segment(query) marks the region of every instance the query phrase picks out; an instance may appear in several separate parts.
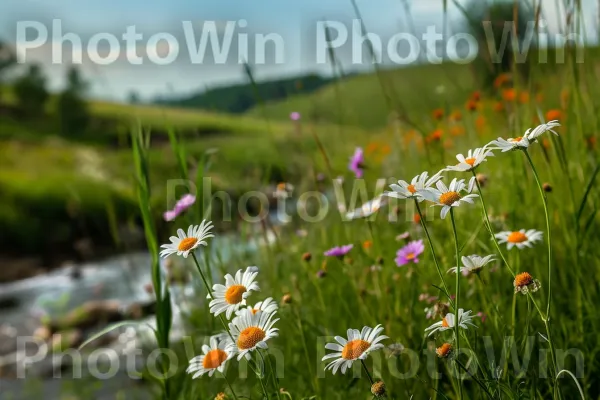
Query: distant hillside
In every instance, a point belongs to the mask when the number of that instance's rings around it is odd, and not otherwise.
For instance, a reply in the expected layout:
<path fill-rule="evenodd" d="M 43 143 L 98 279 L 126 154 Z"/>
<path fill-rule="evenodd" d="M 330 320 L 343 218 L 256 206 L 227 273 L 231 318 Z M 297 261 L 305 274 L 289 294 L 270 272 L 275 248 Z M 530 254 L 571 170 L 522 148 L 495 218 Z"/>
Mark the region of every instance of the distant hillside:
<path fill-rule="evenodd" d="M 316 75 L 307 75 L 292 78 L 262 82 L 258 82 L 255 89 L 250 83 L 210 89 L 204 92 L 181 98 L 169 99 L 156 99 L 155 104 L 187 108 L 191 108 L 234 113 L 242 113 L 256 106 L 259 102 L 259 98 L 266 102 L 286 99 L 291 96 L 310 93 L 328 84 L 332 80 Z M 258 91 L 258 99 L 256 91 Z"/>

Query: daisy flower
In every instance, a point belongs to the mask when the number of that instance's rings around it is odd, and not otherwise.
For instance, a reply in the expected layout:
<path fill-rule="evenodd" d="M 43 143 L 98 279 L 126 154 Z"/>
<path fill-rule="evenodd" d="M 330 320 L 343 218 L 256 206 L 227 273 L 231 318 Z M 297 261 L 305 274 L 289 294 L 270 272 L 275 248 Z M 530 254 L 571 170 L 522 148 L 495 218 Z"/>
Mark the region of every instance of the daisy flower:
<path fill-rule="evenodd" d="M 209 304 L 210 312 L 217 316 L 225 311 L 227 319 L 230 319 L 234 312 L 238 311 L 241 307 L 246 305 L 246 298 L 250 296 L 251 292 L 260 290 L 258 284 L 255 279 L 258 274 L 258 267 L 248 267 L 242 274 L 242 270 L 238 270 L 234 278 L 230 273 L 225 276 L 225 285 L 217 284 L 213 285 L 212 299 Z"/>
<path fill-rule="evenodd" d="M 483 257 L 476 255 L 472 255 L 468 256 L 464 256 L 461 258 L 462 262 L 461 273 L 466 276 L 470 273 L 480 273 L 484 266 L 491 262 L 495 261 L 495 255 L 490 255 Z M 448 272 L 457 273 L 458 267 L 453 267 L 448 270 Z"/>
<path fill-rule="evenodd" d="M 482 148 L 477 148 L 474 150 L 469 150 L 466 157 L 462 154 L 457 154 L 456 159 L 460 162 L 454 166 L 449 166 L 444 170 L 453 171 L 464 172 L 473 170 L 483 162 L 487 161 L 487 157 L 491 157 L 494 156 L 491 150 L 490 150 L 485 146 Z"/>
<path fill-rule="evenodd" d="M 348 339 L 339 336 L 335 336 L 336 343 L 329 343 L 325 345 L 325 349 L 333 350 L 334 352 L 326 355 L 321 359 L 324 361 L 331 359 L 335 359 L 326 366 L 325 370 L 331 369 L 334 375 L 340 368 L 343 375 L 352 365 L 357 360 L 364 360 L 372 352 L 383 348 L 384 346 L 380 342 L 388 337 L 384 335 L 380 336 L 383 329 L 382 325 L 377 325 L 374 329 L 366 326 L 360 331 L 356 329 L 348 329 L 347 332 Z"/>
<path fill-rule="evenodd" d="M 520 292 L 525 295 L 531 292 L 536 292 L 541 287 L 540 280 L 534 279 L 528 272 L 524 272 L 516 275 L 513 284 L 515 289 L 515 293 Z"/>
<path fill-rule="evenodd" d="M 562 125 L 556 120 L 541 124 L 535 128 L 531 129 L 531 128 L 526 131 L 525 136 L 530 142 L 536 140 L 540 136 L 549 131 L 553 133 L 558 136 L 558 133 L 554 129 Z"/>
<path fill-rule="evenodd" d="M 364 165 L 364 161 L 363 148 L 357 147 L 350 161 L 349 168 L 355 175 L 356 178 L 362 178 L 363 174 Z"/>
<path fill-rule="evenodd" d="M 165 258 L 173 254 L 181 255 L 186 259 L 191 252 L 201 245 L 203 246 L 207 246 L 205 239 L 215 237 L 211 232 L 213 226 L 211 221 L 203 220 L 201 224 L 196 226 L 192 225 L 188 228 L 187 234 L 180 228 L 177 232 L 178 236 L 171 236 L 170 238 L 171 244 L 165 244 L 160 247 L 164 249 L 160 253 L 161 257 Z"/>
<path fill-rule="evenodd" d="M 455 328 L 456 319 L 455 314 L 449 313 L 440 321 L 435 323 L 429 327 L 425 329 L 425 332 L 429 332 L 428 336 L 432 335 L 438 331 L 443 331 Z M 458 326 L 463 329 L 468 329 L 469 326 L 477 327 L 472 323 L 474 317 L 471 315 L 472 311 L 471 310 L 464 312 L 462 308 L 458 310 Z"/>
<path fill-rule="evenodd" d="M 524 228 L 518 231 L 504 231 L 499 233 L 494 236 L 499 239 L 498 243 L 507 243 L 508 251 L 515 246 L 519 249 L 523 249 L 525 247 L 531 247 L 536 242 L 542 240 L 543 232 L 532 229 L 526 231 Z"/>
<path fill-rule="evenodd" d="M 458 180 L 454 178 L 448 187 L 441 181 L 436 182 L 437 189 L 431 188 L 423 191 L 423 197 L 427 200 L 434 202 L 437 205 L 442 206 L 441 217 L 443 220 L 452 207 L 458 207 L 463 202 L 465 202 L 473 204 L 473 198 L 478 197 L 478 194 L 471 194 L 475 184 L 475 176 L 469 180 L 468 188 L 465 183 L 464 179 Z M 460 192 L 465 191 L 466 188 L 467 196 L 461 196 Z"/>
<path fill-rule="evenodd" d="M 505 152 L 516 150 L 525 150 L 529 147 L 530 143 L 529 139 L 525 136 L 521 136 L 514 138 L 504 139 L 500 137 L 496 140 L 491 141 L 488 145 L 493 149 L 498 150 Z"/>
<path fill-rule="evenodd" d="M 333 257 L 340 257 L 340 258 L 344 256 L 352 250 L 353 246 L 353 244 L 349 244 L 349 245 L 340 246 L 332 248 L 324 252 L 325 257 L 326 256 Z"/>
<path fill-rule="evenodd" d="M 237 359 L 238 361 L 245 357 L 247 359 L 251 358 L 250 353 L 258 348 L 263 349 L 268 348 L 267 341 L 278 336 L 278 328 L 272 327 L 279 319 L 273 319 L 277 311 L 269 312 L 263 312 L 253 313 L 247 310 L 245 310 L 237 316 L 229 323 L 229 329 L 234 339 L 233 347 L 238 353 Z"/>
<path fill-rule="evenodd" d="M 186 371 L 189 374 L 193 374 L 192 379 L 195 379 L 207 373 L 211 378 L 215 371 L 223 372 L 227 361 L 234 356 L 234 349 L 230 340 L 223 340 L 219 342 L 216 337 L 210 337 L 210 346 L 206 345 L 202 346 L 203 355 L 192 358 Z"/>
<path fill-rule="evenodd" d="M 411 262 L 416 263 L 420 262 L 418 256 L 424 252 L 424 245 L 422 240 L 418 240 L 410 242 L 399 250 L 398 251 L 395 261 L 398 267 L 403 266 Z"/>
<path fill-rule="evenodd" d="M 361 218 L 366 218 L 378 212 L 381 208 L 387 204 L 387 198 L 381 195 L 363 204 L 360 208 L 350 211 L 345 214 L 345 218 L 349 220 L 353 220 Z"/>
<path fill-rule="evenodd" d="M 238 310 L 235 315 L 239 315 L 247 310 L 253 314 L 256 314 L 260 312 L 264 312 L 271 313 L 277 311 L 278 307 L 277 303 L 271 296 L 265 300 L 257 303 L 252 307 L 249 306 L 245 309 Z"/>
<path fill-rule="evenodd" d="M 410 183 L 400 179 L 397 184 L 390 185 L 391 191 L 383 194 L 387 196 L 400 199 L 409 199 L 413 198 L 423 202 L 423 198 L 419 192 L 429 188 L 443 177 L 439 172 L 431 177 L 428 176 L 428 172 L 426 171 L 412 179 Z"/>

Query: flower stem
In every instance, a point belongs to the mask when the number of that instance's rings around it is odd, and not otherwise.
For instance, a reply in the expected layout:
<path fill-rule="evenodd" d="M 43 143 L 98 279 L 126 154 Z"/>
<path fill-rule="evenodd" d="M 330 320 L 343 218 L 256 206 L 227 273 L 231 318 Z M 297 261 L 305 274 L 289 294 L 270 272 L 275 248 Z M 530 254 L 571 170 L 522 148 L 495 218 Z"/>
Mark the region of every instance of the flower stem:
<path fill-rule="evenodd" d="M 433 242 L 430 235 L 427 227 L 417 199 L 415 199 L 415 204 L 420 220 L 422 226 L 426 234 L 436 268 L 446 295 L 449 300 L 450 304 L 455 308 L 452 300 L 450 296 L 449 290 L 442 273 L 434 247 Z"/>
<path fill-rule="evenodd" d="M 276 391 L 277 398 L 280 399 L 280 395 L 279 386 L 278 380 L 275 374 L 275 370 L 274 370 L 270 360 L 267 354 L 267 359 L 269 364 L 269 368 L 271 372 L 272 376 L 272 380 Z M 262 360 L 264 366 L 266 364 L 264 354 L 263 356 L 262 351 L 258 350 L 258 352 Z"/>
<path fill-rule="evenodd" d="M 456 287 L 455 310 L 455 320 L 454 325 L 455 331 L 456 341 L 457 363 L 460 349 L 459 313 L 460 291 L 460 280 L 461 272 L 460 253 L 458 241 L 458 237 L 456 227 L 453 208 L 451 208 L 450 213 L 453 231 L 455 245 L 456 261 L 457 268 L 456 275 Z M 459 376 L 457 376 L 459 387 L 459 396 L 462 400 L 463 395 L 462 390 L 462 383 Z"/>
<path fill-rule="evenodd" d="M 214 299 L 212 292 L 207 280 L 206 279 L 195 254 L 195 253 L 191 252 L 191 254 L 196 266 L 201 277 L 206 289 L 211 300 Z M 220 313 L 219 318 L 225 330 L 228 334 L 231 340 L 235 343 L 235 341 L 222 314 L 221 315 Z"/>
<path fill-rule="evenodd" d="M 238 400 L 238 398 L 234 391 L 232 386 L 226 376 L 224 372 L 221 373 L 234 398 L 236 400 Z"/>
<path fill-rule="evenodd" d="M 471 374 L 465 366 L 457 359 L 455 361 L 457 365 L 463 369 L 470 377 L 474 379 L 477 384 L 483 389 L 488 396 L 492 399 L 494 398 L 487 388 L 475 375 Z"/>
<path fill-rule="evenodd" d="M 364 361 L 364 360 L 360 359 L 362 360 L 360 360 L 364 370 L 366 373 L 369 380 L 372 386 L 375 383 Z"/>

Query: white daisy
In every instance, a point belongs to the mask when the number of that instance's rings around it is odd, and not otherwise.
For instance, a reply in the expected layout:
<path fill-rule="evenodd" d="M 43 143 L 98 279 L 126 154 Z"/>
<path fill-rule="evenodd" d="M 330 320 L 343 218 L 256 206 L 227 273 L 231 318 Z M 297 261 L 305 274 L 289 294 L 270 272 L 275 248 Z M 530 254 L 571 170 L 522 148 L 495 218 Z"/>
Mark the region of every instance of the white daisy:
<path fill-rule="evenodd" d="M 482 148 L 477 148 L 473 150 L 469 150 L 466 157 L 461 154 L 457 154 L 456 158 L 459 162 L 459 164 L 453 166 L 449 166 L 444 170 L 453 171 L 464 172 L 473 170 L 483 162 L 487 161 L 487 157 L 491 157 L 494 156 L 491 150 L 486 147 L 487 145 Z"/>
<path fill-rule="evenodd" d="M 543 236 L 543 232 L 532 229 L 526 231 L 525 229 L 522 229 L 518 231 L 504 231 L 499 233 L 494 236 L 499 239 L 498 243 L 507 243 L 507 247 L 509 250 L 515 246 L 519 249 L 523 249 L 525 247 L 531 247 L 536 242 L 542 240 Z"/>
<path fill-rule="evenodd" d="M 494 254 L 483 257 L 476 255 L 464 256 L 461 258 L 462 262 L 461 272 L 463 275 L 467 275 L 470 273 L 480 273 L 484 266 L 491 262 L 495 261 Z M 458 267 L 453 267 L 448 270 L 448 272 L 457 273 Z"/>
<path fill-rule="evenodd" d="M 449 313 L 440 321 L 435 323 L 429 327 L 425 329 L 425 332 L 429 332 L 428 336 L 432 335 L 438 331 L 443 331 L 455 328 L 456 319 L 455 314 Z M 468 329 L 469 326 L 477 327 L 472 323 L 474 317 L 471 315 L 472 311 L 471 310 L 464 312 L 462 308 L 458 310 L 458 326 L 463 329 Z"/>
<path fill-rule="evenodd" d="M 503 152 L 511 151 L 519 149 L 524 150 L 528 148 L 530 144 L 529 139 L 524 136 L 522 137 L 518 137 L 514 138 L 504 139 L 500 137 L 496 140 L 490 142 L 488 145 L 493 149 L 501 150 Z"/>
<path fill-rule="evenodd" d="M 278 336 L 278 328 L 273 328 L 273 325 L 280 319 L 274 319 L 276 312 L 263 312 L 253 313 L 247 310 L 243 310 L 240 314 L 233 319 L 229 325 L 229 329 L 235 341 L 233 344 L 238 354 L 238 361 L 244 357 L 248 359 L 252 358 L 249 353 L 259 348 L 264 349 L 268 348 L 267 341 L 270 339 Z"/>
<path fill-rule="evenodd" d="M 524 136 L 530 141 L 534 141 L 536 139 L 540 136 L 549 131 L 553 133 L 558 136 L 558 133 L 553 129 L 561 126 L 557 119 L 549 122 L 541 124 L 535 128 L 531 129 L 531 128 L 527 130 Z"/>
<path fill-rule="evenodd" d="M 441 217 L 443 220 L 452 207 L 458 207 L 463 202 L 473 204 L 473 198 L 478 197 L 478 194 L 471 194 L 475 184 L 475 177 L 471 177 L 467 188 L 464 179 L 457 180 L 456 178 L 453 179 L 448 187 L 441 181 L 436 182 L 437 189 L 431 188 L 423 191 L 422 194 L 425 199 L 433 202 L 437 205 L 442 206 Z M 464 190 L 469 194 L 465 196 L 460 195 Z"/>
<path fill-rule="evenodd" d="M 387 204 L 387 199 L 383 195 L 379 195 L 373 199 L 363 204 L 360 208 L 350 211 L 345 214 L 345 218 L 348 220 L 352 220 L 362 218 L 366 218 L 378 212 L 381 208 Z"/>
<path fill-rule="evenodd" d="M 392 191 L 384 193 L 385 196 L 401 199 L 409 199 L 413 198 L 419 201 L 423 201 L 420 191 L 430 188 L 434 184 L 442 178 L 441 174 L 439 172 L 431 177 L 428 176 L 428 172 L 426 171 L 412 179 L 410 184 L 403 180 L 399 180 L 397 184 L 389 185 Z"/>
<path fill-rule="evenodd" d="M 254 281 L 258 273 L 258 267 L 248 267 L 242 274 L 242 270 L 238 270 L 234 278 L 230 273 L 225 276 L 225 285 L 219 284 L 213 285 L 212 299 L 209 304 L 210 312 L 217 316 L 225 311 L 227 319 L 230 319 L 234 312 L 238 311 L 241 307 L 246 305 L 246 298 L 250 296 L 251 292 L 260 290 L 257 282 Z M 210 294 L 207 298 L 211 298 Z"/>
<path fill-rule="evenodd" d="M 211 232 L 213 226 L 211 221 L 203 220 L 201 224 L 196 226 L 192 225 L 188 227 L 187 236 L 181 228 L 177 232 L 178 236 L 171 236 L 170 239 L 171 243 L 162 245 L 163 250 L 159 253 L 161 257 L 165 258 L 173 254 L 181 255 L 185 258 L 188 258 L 189 253 L 201 245 L 203 246 L 207 246 L 205 239 L 215 237 Z"/>
<path fill-rule="evenodd" d="M 322 361 L 336 358 L 326 366 L 324 370 L 331 369 L 334 375 L 340 367 L 343 375 L 352 365 L 355 360 L 365 360 L 369 353 L 383 348 L 384 346 L 380 342 L 388 337 L 379 335 L 383 330 L 382 325 L 377 325 L 374 329 L 366 326 L 360 331 L 356 329 L 347 329 L 348 340 L 339 336 L 335 336 L 336 343 L 328 343 L 324 348 L 335 351 L 322 357 Z"/>
<path fill-rule="evenodd" d="M 252 307 L 249 306 L 245 309 L 238 310 L 235 315 L 239 315 L 243 312 L 247 310 L 253 314 L 256 314 L 260 312 L 264 312 L 271 313 L 277 311 L 278 307 L 277 303 L 271 296 L 265 300 L 257 303 Z"/>
<path fill-rule="evenodd" d="M 210 346 L 206 345 L 202 346 L 203 355 L 197 356 L 191 359 L 188 367 L 186 371 L 189 374 L 193 374 L 192 379 L 194 379 L 207 373 L 211 378 L 215 371 L 223 372 L 227 361 L 235 355 L 234 347 L 231 346 L 231 340 L 224 340 L 220 341 L 215 337 L 210 337 Z"/>

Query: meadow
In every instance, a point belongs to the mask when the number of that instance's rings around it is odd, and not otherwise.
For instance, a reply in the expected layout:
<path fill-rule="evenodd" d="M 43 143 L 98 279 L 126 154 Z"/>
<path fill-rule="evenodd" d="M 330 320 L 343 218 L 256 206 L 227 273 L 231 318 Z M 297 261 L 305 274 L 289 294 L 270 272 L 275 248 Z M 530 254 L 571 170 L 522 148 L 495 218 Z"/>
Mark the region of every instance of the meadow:
<path fill-rule="evenodd" d="M 159 257 L 159 246 L 178 230 L 211 218 L 220 225 L 217 209 L 198 192 L 196 204 L 170 223 L 162 220 L 163 211 L 174 205 L 165 193 L 167 179 L 212 180 L 216 187 L 236 191 L 235 200 L 249 190 L 266 191 L 268 186 L 281 182 L 295 211 L 290 222 L 276 228 L 266 223 L 250 234 L 244 221 L 239 222 L 241 234 L 273 236 L 271 244 L 223 263 L 210 237 L 194 243 L 195 257 L 169 256 L 173 263 L 183 263 L 195 284 L 197 304 L 186 319 L 197 356 L 212 335 L 223 334 L 225 315 L 211 315 L 206 287 L 226 282 L 223 275 L 257 265 L 259 291 L 246 291 L 248 306 L 271 297 L 276 305 L 278 336 L 267 339 L 268 350 L 254 350 L 251 363 L 229 359 L 224 380 L 221 373 L 192 379 L 186 362 L 178 362 L 175 374 L 164 380 L 144 371 L 157 397 L 173 399 L 211 398 L 372 399 L 372 380 L 385 382 L 385 395 L 377 384 L 374 391 L 388 398 L 598 398 L 600 391 L 597 371 L 598 293 L 598 167 L 597 130 L 598 67 L 591 48 L 585 62 L 577 65 L 571 57 L 561 66 L 530 66 L 528 81 L 515 73 L 499 74 L 490 89 L 480 86 L 469 66 L 448 65 L 411 68 L 343 79 L 314 93 L 259 107 L 242 117 L 147 107 L 130 108 L 101 103 L 92 104 L 93 113 L 123 122 L 123 133 L 114 141 L 101 137 L 68 142 L 50 134 L 41 140 L 6 138 L 0 180 L 11 202 L 3 204 L 2 220 L 14 222 L 6 232 L 21 232 L 14 242 L 34 247 L 45 226 L 35 226 L 30 210 L 48 210 L 48 218 L 61 219 L 65 200 L 75 198 L 100 234 L 112 231 L 106 204 L 114 203 L 122 217 L 142 218 L 148 247 L 154 258 L 152 267 L 158 306 L 155 329 L 157 344 L 189 359 L 183 343 L 170 343 L 171 291 L 162 274 L 166 257 Z M 554 119 L 561 124 L 532 141 L 527 151 L 494 152 L 471 172 L 444 171 L 442 180 L 447 186 L 454 177 L 468 182 L 476 175 L 473 204 L 463 202 L 443 219 L 425 190 L 422 203 L 379 196 L 400 179 L 408 181 L 426 171 L 431 175 L 458 163 L 455 157 L 499 138 L 524 138 L 527 130 Z M 325 370 L 325 344 L 353 329 L 380 325 L 388 338 L 365 359 L 343 374 Z M 491 233 L 539 230 L 542 237 L 522 249 L 492 240 Z M 492 262 L 465 276 L 446 272 L 470 255 L 494 255 Z M 472 311 L 472 325 L 427 335 L 430 324 L 448 325 L 456 308 Z M 375 198 L 386 199 L 387 205 L 364 208 L 375 213 L 364 218 L 347 218 L 346 213 Z M 329 208 L 316 222 L 307 220 L 323 208 L 301 196 L 309 192 L 326 194 Z M 326 256 L 330 248 L 353 245 L 346 254 Z M 404 251 L 400 258 L 397 252 L 411 241 L 422 241 L 422 247 Z M 391 108 L 380 88 L 393 86 Z M 349 166 L 357 147 L 362 149 L 364 158 Z M 253 374 L 267 357 L 265 373 Z M 359 345 L 348 356 L 367 354 Z M 300 120 L 288 121 L 291 112 L 300 112 Z M 515 274 L 529 273 L 517 280 L 519 292 L 515 292 Z M 269 314 L 272 307 L 247 318 Z M 21 226 L 34 226 L 27 236 Z M 220 357 L 205 365 L 221 365 Z M 168 362 L 162 359 L 162 369 L 169 370 Z M 399 267 L 397 258 L 410 261 Z M 472 352 L 457 356 L 457 349 Z"/>
<path fill-rule="evenodd" d="M 249 112 L 285 118 L 293 111 L 300 111 L 287 138 L 298 146 L 285 155 L 301 153 L 306 157 L 300 165 L 284 157 L 279 190 L 288 194 L 296 212 L 289 223 L 276 229 L 263 223 L 264 234 L 275 232 L 273 244 L 224 264 L 209 253 L 215 252 L 207 229 L 187 230 L 210 216 L 207 202 L 200 202 L 170 225 L 170 232 L 185 230 L 171 240 L 174 254 L 158 254 L 160 244 L 150 214 L 144 218 L 149 247 L 154 256 L 155 290 L 160 294 L 156 339 L 164 348 L 170 312 L 169 293 L 159 273 L 166 257 L 186 264 L 197 285 L 198 306 L 189 317 L 197 356 L 207 353 L 187 375 L 180 364 L 180 373 L 158 385 L 165 398 L 248 398 L 335 399 L 358 398 L 597 398 L 600 392 L 597 377 L 597 264 L 598 200 L 597 117 L 596 90 L 597 66 L 592 58 L 580 65 L 570 57 L 565 65 L 550 68 L 530 66 L 528 81 L 509 73 L 498 75 L 490 89 L 480 88 L 468 67 L 427 67 L 352 78 L 311 94 Z M 145 173 L 151 164 L 143 133 L 133 132 L 141 210 L 149 210 L 151 181 Z M 421 180 L 391 188 L 400 179 L 409 182 L 425 171 L 442 176 L 441 194 L 427 189 Z M 400 88 L 395 109 L 386 109 L 378 79 Z M 302 196 L 309 191 L 328 194 L 328 212 L 311 220 L 322 209 Z M 198 179 L 220 173 L 218 163 L 196 171 L 193 178 L 181 167 L 181 178 Z M 214 313 L 222 307 L 235 310 L 245 296 L 250 307 L 238 316 Z M 228 277 L 226 287 L 219 287 L 204 301 L 210 288 L 238 270 L 247 277 L 242 281 Z M 178 160 L 187 159 L 185 140 L 171 143 Z M 226 366 L 225 380 L 222 373 L 190 379 L 190 375 Z M 338 357 L 342 368 L 334 374 L 324 366 Z M 218 335 L 222 347 L 203 348 L 212 335 Z M 384 191 L 401 192 L 409 199 L 381 196 Z M 237 354 L 250 349 L 251 361 L 237 361 Z M 388 337 L 379 343 L 366 327 L 376 328 L 376 333 Z M 326 362 L 321 359 L 332 350 L 341 352 Z M 485 146 L 492 154 L 466 152 Z M 364 130 L 353 132 L 337 119 Z M 319 123 L 333 123 L 325 133 Z M 432 325 L 443 329 L 430 335 Z M 254 279 L 261 291 L 250 288 Z M 513 150 L 501 152 L 502 143 Z M 458 274 L 447 271 L 460 265 Z M 401 76 L 420 77 L 400 81 Z M 234 345 L 226 345 L 231 334 Z"/>

